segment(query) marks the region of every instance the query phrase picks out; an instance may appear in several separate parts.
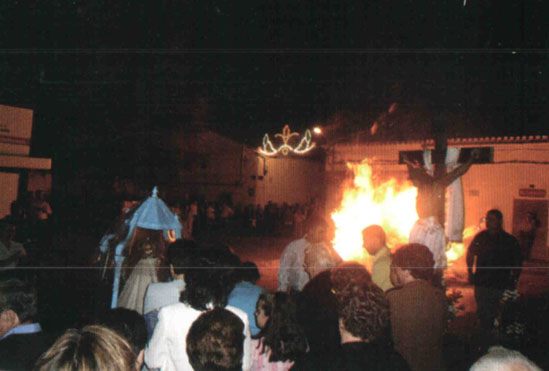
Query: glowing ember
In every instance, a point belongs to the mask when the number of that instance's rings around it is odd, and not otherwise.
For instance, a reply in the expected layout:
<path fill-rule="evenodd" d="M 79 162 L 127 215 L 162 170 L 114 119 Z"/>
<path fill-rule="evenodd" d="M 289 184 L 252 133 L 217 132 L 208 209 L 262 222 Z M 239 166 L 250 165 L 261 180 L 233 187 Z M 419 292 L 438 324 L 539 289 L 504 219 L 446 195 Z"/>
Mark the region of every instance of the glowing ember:
<path fill-rule="evenodd" d="M 398 183 L 394 178 L 383 183 L 375 181 L 372 175 L 372 168 L 366 159 L 360 164 L 347 164 L 354 172 L 354 184 L 345 189 L 342 202 L 340 208 L 331 214 L 336 228 L 333 244 L 335 249 L 344 260 L 366 260 L 368 255 L 362 247 L 362 230 L 372 224 L 381 225 L 387 233 L 388 245 L 393 246 L 407 242 L 410 230 L 417 219 L 415 204 L 417 190 L 410 182 Z"/>

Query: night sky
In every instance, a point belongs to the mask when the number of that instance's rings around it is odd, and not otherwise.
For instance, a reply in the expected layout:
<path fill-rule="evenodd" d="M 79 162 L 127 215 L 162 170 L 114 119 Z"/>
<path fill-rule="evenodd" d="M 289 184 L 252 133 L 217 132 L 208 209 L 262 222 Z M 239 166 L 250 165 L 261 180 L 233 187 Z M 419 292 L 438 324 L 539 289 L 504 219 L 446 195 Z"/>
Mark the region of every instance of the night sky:
<path fill-rule="evenodd" d="M 343 112 L 375 118 L 395 102 L 409 110 L 421 109 L 437 115 L 450 114 L 466 117 L 475 127 L 460 126 L 459 134 L 467 136 L 471 128 L 487 135 L 547 134 L 548 111 L 547 96 L 548 77 L 547 2 L 542 0 L 513 1 L 491 0 L 486 1 L 458 0 L 378 2 L 368 1 L 141 1 L 50 1 L 46 2 L 5 0 L 1 5 L 0 103 L 35 109 L 32 155 L 53 158 L 58 174 L 89 168 L 124 163 L 137 152 L 150 153 L 163 144 L 155 140 L 163 130 L 181 128 L 189 130 L 206 126 L 256 148 L 265 132 L 277 133 L 286 123 L 297 130 L 331 121 Z M 347 130 L 362 130 L 355 122 Z"/>

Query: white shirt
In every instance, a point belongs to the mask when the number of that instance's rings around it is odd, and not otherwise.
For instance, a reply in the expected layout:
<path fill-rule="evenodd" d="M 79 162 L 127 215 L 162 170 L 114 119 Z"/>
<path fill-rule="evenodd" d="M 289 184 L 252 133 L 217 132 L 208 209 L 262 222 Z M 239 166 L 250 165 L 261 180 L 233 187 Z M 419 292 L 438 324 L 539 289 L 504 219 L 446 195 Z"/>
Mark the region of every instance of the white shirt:
<path fill-rule="evenodd" d="M 303 237 L 288 244 L 284 250 L 280 260 L 278 278 L 279 286 L 278 291 L 286 291 L 290 287 L 296 290 L 301 290 L 309 280 L 309 276 L 305 271 L 303 267 L 305 249 L 311 244 Z"/>
<path fill-rule="evenodd" d="M 164 307 L 160 310 L 157 323 L 152 337 L 145 350 L 145 363 L 149 369 L 159 368 L 163 371 L 170 371 L 193 370 L 189 362 L 186 351 L 186 338 L 189 330 L 192 324 L 203 312 L 197 310 L 184 303 L 178 303 Z M 237 315 L 244 322 L 244 336 L 245 334 L 243 357 L 243 370 L 251 370 L 251 340 L 248 317 L 244 311 L 230 306 L 224 308 L 230 311 Z"/>

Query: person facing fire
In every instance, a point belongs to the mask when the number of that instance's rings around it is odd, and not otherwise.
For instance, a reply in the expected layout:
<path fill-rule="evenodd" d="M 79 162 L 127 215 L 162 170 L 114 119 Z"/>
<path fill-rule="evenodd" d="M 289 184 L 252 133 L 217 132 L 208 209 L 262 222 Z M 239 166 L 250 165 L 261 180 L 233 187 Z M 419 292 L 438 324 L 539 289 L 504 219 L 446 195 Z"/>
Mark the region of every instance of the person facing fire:
<path fill-rule="evenodd" d="M 286 291 L 291 289 L 299 291 L 303 288 L 310 278 L 303 266 L 305 253 L 306 248 L 312 245 L 324 245 L 328 246 L 328 224 L 322 217 L 314 216 L 307 221 L 307 227 L 305 236 L 290 243 L 284 250 L 280 260 L 278 278 L 279 286 L 278 291 Z"/>
<path fill-rule="evenodd" d="M 386 234 L 382 227 L 378 225 L 371 225 L 362 230 L 363 242 L 363 247 L 373 259 L 372 268 L 372 281 L 385 292 L 393 287 L 390 278 L 390 266 L 391 264 L 390 251 L 386 244 Z"/>
<path fill-rule="evenodd" d="M 391 256 L 391 279 L 395 288 L 387 292 L 386 296 L 389 302 L 391 330 L 394 347 L 407 361 L 412 371 L 429 370 L 443 370 L 443 341 L 446 325 L 447 302 L 444 291 L 438 287 L 438 280 L 434 271 L 434 260 L 431 252 L 426 246 L 419 244 L 408 244 L 397 249 Z"/>
<path fill-rule="evenodd" d="M 426 245 L 433 254 L 435 262 L 435 268 L 441 269 L 445 269 L 447 264 L 445 249 L 446 244 L 444 230 L 441 224 L 444 218 L 444 204 L 446 188 L 453 182 L 467 172 L 475 160 L 478 159 L 479 153 L 477 150 L 473 150 L 469 159 L 464 163 L 460 165 L 450 172 L 445 172 L 440 176 L 434 176 L 425 168 L 416 161 L 412 162 L 404 155 L 404 161 L 407 165 L 409 173 L 410 179 L 417 189 L 416 210 L 419 218 L 414 225 L 410 234 L 409 243 L 420 243 Z"/>

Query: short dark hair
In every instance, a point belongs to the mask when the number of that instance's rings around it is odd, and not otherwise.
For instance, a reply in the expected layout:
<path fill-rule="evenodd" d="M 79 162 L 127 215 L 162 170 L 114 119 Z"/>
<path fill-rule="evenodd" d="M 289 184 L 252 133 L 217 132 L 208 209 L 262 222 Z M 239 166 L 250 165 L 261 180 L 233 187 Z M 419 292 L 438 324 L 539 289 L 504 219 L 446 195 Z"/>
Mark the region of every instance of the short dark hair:
<path fill-rule="evenodd" d="M 21 323 L 31 321 L 35 319 L 37 315 L 37 295 L 35 289 L 29 284 L 17 279 L 10 279 L 5 281 L 0 281 L 0 312 L 11 310 L 16 313 Z"/>
<path fill-rule="evenodd" d="M 228 296 L 234 286 L 233 273 L 235 266 L 240 266 L 240 260 L 226 248 L 203 248 L 194 261 L 193 267 L 189 268 L 185 275 L 185 280 L 186 286 L 180 297 L 180 301 L 186 303 L 196 310 L 203 311 L 211 308 L 210 305 L 224 308 L 227 304 Z"/>
<path fill-rule="evenodd" d="M 257 301 L 256 304 L 256 309 L 257 309 L 261 307 L 266 317 L 271 317 L 272 309 L 273 309 L 274 293 L 266 291 L 263 291 L 259 296 Z M 255 335 L 254 338 L 258 338 Z"/>
<path fill-rule="evenodd" d="M 297 318 L 296 297 L 296 293 L 276 292 L 270 298 L 272 299 L 271 303 L 263 302 L 265 314 L 269 318 L 265 327 L 254 337 L 263 340 L 257 346 L 263 346 L 260 353 L 270 352 L 269 362 L 286 361 L 294 361 L 304 355 L 307 350 L 307 340 L 304 331 L 298 322 Z M 266 296 L 260 296 L 258 303 L 263 300 Z M 269 312 L 264 307 L 271 305 Z"/>
<path fill-rule="evenodd" d="M 417 279 L 422 279 L 431 282 L 433 281 L 434 269 L 434 260 L 432 252 L 424 245 L 416 243 L 410 243 L 402 246 L 391 254 L 391 259 L 392 265 L 409 271 L 412 276 Z"/>
<path fill-rule="evenodd" d="M 328 229 L 329 225 L 325 218 L 322 217 L 318 215 L 313 215 L 307 219 L 305 223 L 306 229 L 308 232 L 312 229 L 317 227 L 321 227 L 325 229 Z"/>
<path fill-rule="evenodd" d="M 186 342 L 186 350 L 189 361 L 194 370 L 201 371 L 228 370 L 241 370 L 244 344 L 244 324 L 240 318 L 233 313 L 227 310 L 219 308 L 202 313 L 192 324 L 187 335 Z"/>
<path fill-rule="evenodd" d="M 487 215 L 490 214 L 494 215 L 499 221 L 503 221 L 503 216 L 502 212 L 498 209 L 490 209 L 487 213 Z"/>
<path fill-rule="evenodd" d="M 119 307 L 108 311 L 100 318 L 98 322 L 103 325 L 115 331 L 129 342 L 132 347 L 133 351 L 137 354 L 144 349 L 147 341 L 147 331 L 144 317 L 134 310 Z"/>
<path fill-rule="evenodd" d="M 332 287 L 335 292 L 341 291 L 345 286 L 352 282 L 362 282 L 366 283 L 372 281 L 371 275 L 365 267 L 359 263 L 355 261 L 345 262 L 332 269 L 330 275 L 331 279 Z"/>
<path fill-rule="evenodd" d="M 242 263 L 240 267 L 234 271 L 235 282 L 239 282 L 244 281 L 248 282 L 255 283 L 259 280 L 260 274 L 257 266 L 254 262 L 248 261 L 243 263 Z"/>
<path fill-rule="evenodd" d="M 200 246 L 196 242 L 192 240 L 185 240 L 181 239 L 176 241 L 169 245 L 167 252 L 167 264 L 173 266 L 174 272 L 176 274 L 185 274 L 189 267 L 193 266 L 193 260 L 199 251 Z"/>
<path fill-rule="evenodd" d="M 372 282 L 368 283 L 352 281 L 336 293 L 338 315 L 342 319 L 345 329 L 353 335 L 358 337 L 366 341 L 374 341 L 383 337 L 389 322 L 390 313 L 388 300 L 386 298 L 383 291 Z"/>

